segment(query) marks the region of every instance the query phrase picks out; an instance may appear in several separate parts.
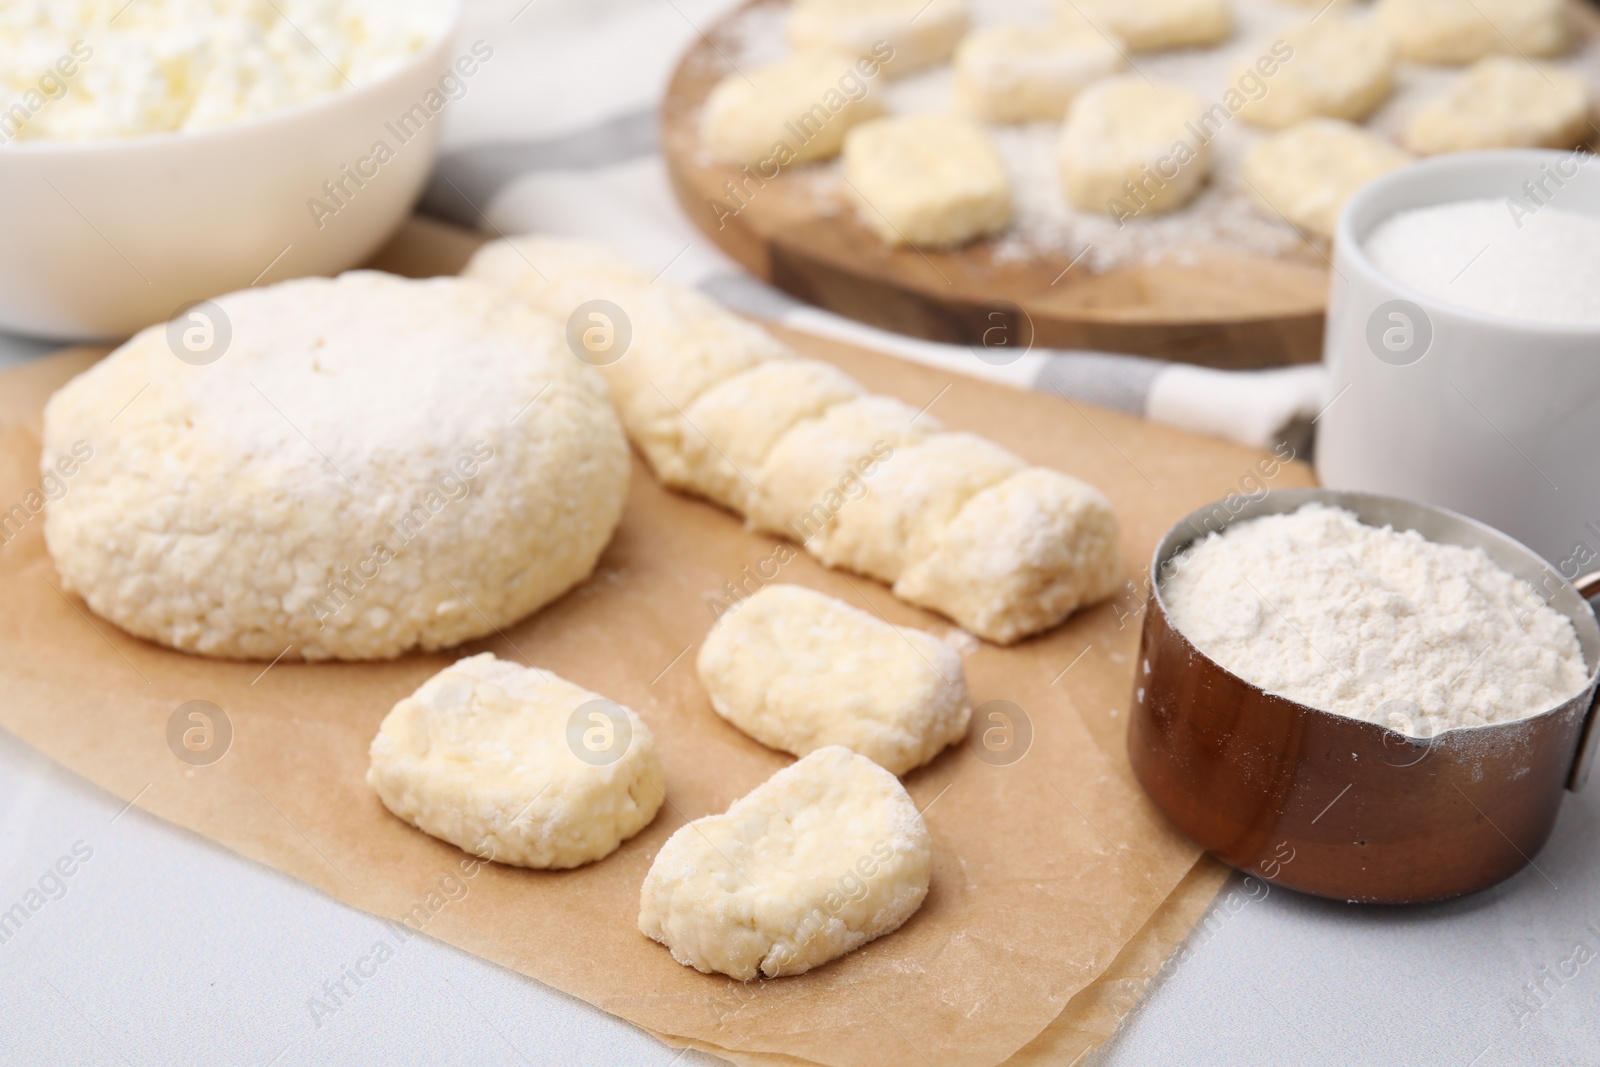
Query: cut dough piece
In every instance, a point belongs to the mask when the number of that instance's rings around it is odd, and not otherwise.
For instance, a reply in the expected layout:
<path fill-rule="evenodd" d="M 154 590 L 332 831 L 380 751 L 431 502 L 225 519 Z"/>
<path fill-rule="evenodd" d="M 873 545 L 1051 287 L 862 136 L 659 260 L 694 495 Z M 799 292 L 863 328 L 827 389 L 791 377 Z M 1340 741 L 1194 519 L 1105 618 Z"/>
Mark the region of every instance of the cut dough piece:
<path fill-rule="evenodd" d="M 661 481 L 676 488 L 690 485 L 683 448 L 690 432 L 683 422 L 684 409 L 711 386 L 765 361 L 792 358 L 791 350 L 755 324 L 738 317 L 695 291 L 651 279 L 619 256 L 592 242 L 537 236 L 492 242 L 478 251 L 463 273 L 508 290 L 565 325 L 583 303 L 598 299 L 613 302 L 626 319 L 631 340 L 617 358 L 595 352 L 591 360 L 601 366 L 628 435 Z"/>
<path fill-rule="evenodd" d="M 1342 206 L 1363 183 L 1409 162 L 1414 157 L 1382 138 L 1349 123 L 1331 119 L 1311 119 L 1258 142 L 1245 157 L 1243 175 L 1269 215 L 1282 216 L 1298 228 L 1326 238 L 1333 237 Z"/>
<path fill-rule="evenodd" d="M 1053 625 L 1080 606 L 1108 597 L 1119 582 L 1118 522 L 1109 502 L 1097 489 L 1057 471 L 1032 467 L 974 496 L 943 531 L 930 554 L 910 564 L 893 586 L 896 596 L 940 612 L 983 638 L 1006 645 Z"/>
<path fill-rule="evenodd" d="M 1072 100 L 1091 83 L 1122 70 L 1126 64 L 1120 42 L 1108 38 L 1087 25 L 1063 23 L 1055 27 L 996 26 L 971 32 L 958 46 L 954 59 L 957 106 L 966 114 L 988 123 L 1013 123 L 1062 120 Z"/>
<path fill-rule="evenodd" d="M 877 119 L 855 128 L 846 137 L 843 154 L 844 176 L 860 220 L 890 245 L 951 247 L 1007 228 L 1013 215 L 1010 182 L 1005 165 L 987 132 L 980 125 L 952 114 L 930 113 Z"/>
<path fill-rule="evenodd" d="M 1198 96 L 1171 85 L 1153 85 L 1136 76 L 1120 76 L 1097 83 L 1080 95 L 1071 107 L 1063 131 L 1059 153 L 1063 191 L 1072 206 L 1121 218 L 1173 210 L 1189 201 L 1204 184 L 1211 167 L 1211 142 L 1196 135 L 1196 123 L 1204 108 Z"/>
<path fill-rule="evenodd" d="M 1266 90 L 1256 97 L 1246 96 L 1238 115 L 1252 124 L 1279 129 L 1309 118 L 1327 117 L 1358 121 L 1369 115 L 1393 93 L 1398 60 L 1388 34 L 1370 20 L 1357 20 L 1331 15 L 1284 33 L 1279 40 L 1262 45 L 1261 56 L 1273 54 L 1281 42 L 1293 51 L 1291 57 L 1281 62 L 1275 75 L 1264 82 Z M 1247 61 L 1236 69 L 1232 84 L 1237 85 L 1252 73 L 1260 75 L 1254 61 Z"/>
<path fill-rule="evenodd" d="M 650 731 L 635 713 L 546 671 L 518 666 L 486 653 L 461 660 L 436 674 L 388 713 L 371 745 L 367 781 L 391 812 L 424 832 L 481 857 L 522 867 L 569 868 L 603 858 L 650 823 L 665 799 L 662 771 Z"/>
<path fill-rule="evenodd" d="M 1131 51 L 1151 51 L 1216 45 L 1226 40 L 1233 31 L 1233 19 L 1227 0 L 1064 0 L 1060 10 L 1063 21 L 1071 25 L 1086 19 L 1096 29 L 1120 39 Z"/>
<path fill-rule="evenodd" d="M 865 479 L 866 495 L 843 506 L 821 539 L 820 557 L 827 566 L 846 568 L 893 584 L 910 560 L 921 559 L 931 550 L 938 536 L 972 496 L 1024 469 L 1024 463 L 1005 449 L 969 433 L 937 433 L 894 454 L 873 477 Z"/>
<path fill-rule="evenodd" d="M 728 378 L 699 396 L 686 410 L 689 429 L 683 440 L 689 489 L 742 515 L 752 510 L 761 465 L 779 437 L 801 420 L 819 416 L 832 406 L 863 395 L 861 386 L 830 364 L 799 358 L 770 361 Z"/>
<path fill-rule="evenodd" d="M 44 538 L 67 591 L 80 594 L 95 612 L 133 634 L 185 651 L 228 658 L 383 659 L 414 649 L 443 649 L 496 631 L 557 598 L 588 575 L 619 521 L 629 479 L 627 449 L 601 377 L 572 358 L 555 323 L 482 283 L 456 278 L 412 280 L 368 271 L 296 280 L 221 296 L 214 301 L 231 323 L 231 343 L 203 368 L 177 358 L 166 323 L 146 329 L 57 392 L 44 410 L 44 456 L 54 459 L 90 446 L 94 458 L 46 511 Z"/>
<path fill-rule="evenodd" d="M 1489 57 L 1466 70 L 1451 87 L 1416 113 L 1406 131 L 1406 146 L 1422 154 L 1510 147 L 1572 148 L 1584 140 L 1588 127 L 1590 104 L 1584 80 L 1572 72 L 1547 65 L 1535 66 L 1517 57 Z"/>
<path fill-rule="evenodd" d="M 1403 58 L 1419 63 L 1466 64 L 1495 53 L 1512 53 L 1528 56 L 1550 57 L 1565 52 L 1569 43 L 1567 0 L 1379 0 L 1374 11 L 1377 21 L 1394 37 Z"/>
<path fill-rule="evenodd" d="M 965 0 L 795 0 L 790 13 L 789 40 L 797 50 L 823 50 L 870 58 L 881 64 L 883 72 L 890 77 L 899 77 L 946 61 L 968 29 L 970 19 Z"/>
<path fill-rule="evenodd" d="M 772 162 L 781 165 L 825 159 L 837 155 L 849 128 L 882 112 L 882 105 L 869 91 L 870 82 L 855 69 L 857 57 L 823 51 L 798 53 L 772 64 L 729 74 L 712 90 L 703 110 L 704 138 L 714 154 L 725 162 L 751 164 Z"/>
<path fill-rule="evenodd" d="M 868 759 L 836 745 L 818 750 L 779 772 L 718 815 L 706 816 L 678 829 L 661 848 L 641 888 L 639 929 L 668 947 L 676 961 L 706 973 L 719 972 L 738 980 L 799 974 L 826 963 L 900 927 L 921 905 L 927 894 L 931 871 L 931 837 L 913 802 L 896 777 Z"/>
<path fill-rule="evenodd" d="M 831 406 L 818 418 L 804 420 L 782 435 L 769 452 L 756 483 L 759 490 L 748 518 L 757 528 L 785 536 L 815 552 L 842 510 L 855 505 L 865 494 L 865 484 L 906 447 L 918 443 L 941 428 L 937 420 L 887 396 L 867 396 Z"/>
<path fill-rule="evenodd" d="M 707 636 L 697 659 L 698 674 L 717 713 L 761 743 L 800 756 L 830 745 L 842 745 L 898 775 L 924 764 L 965 735 L 971 710 L 960 656 L 934 636 L 917 629 L 897 627 L 824 594 L 793 585 L 767 585 L 723 617 Z"/>

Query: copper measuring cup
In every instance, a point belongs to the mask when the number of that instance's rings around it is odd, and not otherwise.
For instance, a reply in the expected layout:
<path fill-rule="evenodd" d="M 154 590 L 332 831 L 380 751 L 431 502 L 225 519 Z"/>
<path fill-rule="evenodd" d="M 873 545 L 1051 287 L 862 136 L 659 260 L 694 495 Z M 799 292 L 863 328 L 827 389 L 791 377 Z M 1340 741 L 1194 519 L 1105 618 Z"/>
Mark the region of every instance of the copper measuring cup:
<path fill-rule="evenodd" d="M 1581 590 L 1526 547 L 1493 529 L 1443 509 L 1368 494 L 1308 489 L 1277 491 L 1235 509 L 1222 504 L 1199 510 L 1173 526 L 1155 550 L 1127 740 L 1135 775 L 1158 807 L 1191 838 L 1226 862 L 1292 889 L 1351 902 L 1414 903 L 1451 897 L 1492 886 L 1530 863 L 1551 834 L 1564 788 L 1578 791 L 1586 780 L 1600 730 L 1594 723 L 1600 660 L 1600 624 L 1584 597 L 1600 593 L 1600 573 L 1579 580 Z M 1228 671 L 1193 646 L 1170 622 L 1159 586 L 1187 545 L 1233 522 L 1292 511 L 1311 501 L 1346 508 L 1367 524 L 1416 531 L 1433 542 L 1482 548 L 1496 564 L 1533 585 L 1551 607 L 1572 619 L 1590 674 L 1583 692 L 1554 708 L 1518 722 L 1455 729 L 1421 740 L 1376 724 L 1325 712 L 1265 691 Z"/>

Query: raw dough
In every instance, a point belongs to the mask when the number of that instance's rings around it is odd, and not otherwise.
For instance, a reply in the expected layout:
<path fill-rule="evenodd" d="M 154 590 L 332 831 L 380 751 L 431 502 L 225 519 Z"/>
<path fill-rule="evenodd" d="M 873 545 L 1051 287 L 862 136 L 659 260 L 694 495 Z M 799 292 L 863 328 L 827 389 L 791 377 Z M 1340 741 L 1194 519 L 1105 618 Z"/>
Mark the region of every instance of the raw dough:
<path fill-rule="evenodd" d="M 937 433 L 899 450 L 870 477 L 864 479 L 865 494 L 838 510 L 833 524 L 824 530 L 820 551 L 823 563 L 863 573 L 893 584 L 910 561 L 924 558 L 965 503 L 979 492 L 1024 469 L 1025 463 L 1006 450 L 970 433 Z"/>
<path fill-rule="evenodd" d="M 661 848 L 643 883 L 638 927 L 646 935 L 666 945 L 678 962 L 704 972 L 719 972 L 740 980 L 804 973 L 898 928 L 920 907 L 927 894 L 931 870 L 931 838 L 917 808 L 896 777 L 868 759 L 836 745 L 814 751 L 733 803 L 725 814 L 706 816 L 678 829 Z"/>
<path fill-rule="evenodd" d="M 780 164 L 815 161 L 836 156 L 850 127 L 882 113 L 882 105 L 872 93 L 872 83 L 855 70 L 856 57 L 825 52 L 801 52 L 772 64 L 729 74 L 715 87 L 706 102 L 703 114 L 705 140 L 713 153 L 725 162 L 755 164 L 771 161 Z"/>
<path fill-rule="evenodd" d="M 876 59 L 888 77 L 899 77 L 946 61 L 968 28 L 970 20 L 965 0 L 795 0 L 790 13 L 789 40 L 797 50 L 827 50 Z"/>
<path fill-rule="evenodd" d="M 1301 230 L 1329 239 L 1334 235 L 1340 211 L 1351 195 L 1365 182 L 1407 163 L 1413 156 L 1384 139 L 1347 122 L 1331 119 L 1310 119 L 1258 142 L 1245 157 L 1243 175 L 1267 213 L 1284 218 Z"/>
<path fill-rule="evenodd" d="M 1266 89 L 1254 98 L 1247 95 L 1238 115 L 1254 125 L 1281 128 L 1312 117 L 1327 117 L 1358 121 L 1372 113 L 1394 90 L 1397 58 L 1389 36 L 1372 21 L 1330 15 L 1283 33 L 1279 39 L 1294 53 L 1264 82 Z M 1253 59 L 1236 68 L 1232 84 L 1237 85 L 1255 68 Z M 1263 44 L 1259 55 L 1270 55 L 1278 41 Z"/>
<path fill-rule="evenodd" d="M 1008 644 L 1054 625 L 1080 606 L 1106 598 L 1116 589 L 1120 579 L 1119 524 L 1110 503 L 1095 487 L 1048 468 L 1029 468 L 972 497 L 939 536 L 929 554 L 911 563 L 892 586 L 897 597 L 948 615 L 970 631 L 996 643 Z"/>
<path fill-rule="evenodd" d="M 739 345 L 662 332 L 664 340 L 607 367 L 625 426 L 663 481 L 740 512 L 750 526 L 793 539 L 829 565 L 847 567 L 893 582 L 896 595 L 951 618 L 975 634 L 1004 644 L 1052 627 L 1078 607 L 1110 595 L 1118 576 L 1115 515 L 1100 493 L 1063 474 L 1027 467 L 1003 449 L 966 434 L 944 434 L 937 418 L 892 398 L 866 395 L 849 377 L 825 365 L 793 357 L 761 330 L 662 279 L 653 284 L 609 252 L 576 242 L 521 237 L 485 246 L 467 272 L 496 281 L 537 306 L 559 312 L 596 292 L 635 294 L 629 307 L 663 299 L 700 308 L 688 321 L 709 324 L 713 337 L 746 337 Z M 665 396 L 689 397 L 675 406 Z"/>
<path fill-rule="evenodd" d="M 1572 72 L 1545 65 L 1536 66 L 1518 57 L 1489 57 L 1469 68 L 1442 94 L 1417 112 L 1406 131 L 1406 145 L 1420 154 L 1512 147 L 1572 148 L 1587 138 L 1590 106 L 1585 80 Z"/>
<path fill-rule="evenodd" d="M 705 639 L 697 660 L 699 676 L 717 713 L 762 744 L 801 756 L 828 745 L 842 745 L 898 775 L 924 764 L 965 735 L 971 712 L 961 657 L 940 640 L 920 630 L 897 626 L 821 593 L 795 585 L 766 585 L 722 618 Z"/>
<path fill-rule="evenodd" d="M 603 858 L 651 822 L 665 798 L 662 770 L 649 729 L 635 713 L 546 671 L 518 666 L 483 652 L 445 668 L 390 710 L 372 744 L 367 779 L 389 811 L 425 832 L 481 857 L 522 867 L 569 868 Z"/>
<path fill-rule="evenodd" d="M 1466 64 L 1496 52 L 1545 57 L 1564 53 L 1569 43 L 1567 0 L 1379 0 L 1373 11 L 1378 22 L 1396 39 L 1402 57 L 1418 63 Z"/>
<path fill-rule="evenodd" d="M 999 26 L 976 30 L 963 40 L 955 52 L 956 99 L 960 109 L 970 116 L 989 123 L 1012 123 L 1061 120 L 1074 97 L 1091 83 L 1125 68 L 1122 45 L 1086 25 L 1063 23 L 1055 27 Z"/>
<path fill-rule="evenodd" d="M 546 604 L 588 576 L 620 517 L 629 477 L 626 444 L 599 375 L 570 357 L 557 325 L 485 285 L 453 277 L 419 281 L 357 271 L 335 279 L 309 278 L 218 297 L 215 304 L 231 325 L 231 338 L 213 321 L 220 354 L 202 366 L 179 359 L 167 325 L 151 326 L 57 392 L 44 411 L 44 456 L 61 456 L 79 439 L 94 449 L 67 495 L 49 504 L 44 534 L 64 587 L 83 596 L 94 611 L 136 635 L 186 651 L 231 658 L 373 659 L 450 646 L 494 632 Z"/>
<path fill-rule="evenodd" d="M 1012 206 L 1009 174 L 988 133 L 978 123 L 950 114 L 934 113 L 881 118 L 854 128 L 846 137 L 843 153 L 844 176 L 861 220 L 887 243 L 927 247 L 953 246 L 1006 229 L 1011 220 Z"/>
<path fill-rule="evenodd" d="M 862 387 L 829 363 L 805 359 L 769 361 L 727 378 L 701 395 L 685 411 L 690 431 L 684 436 L 684 452 L 690 490 L 744 516 L 756 507 L 757 483 L 764 461 L 779 437 L 802 420 L 819 417 L 831 407 L 862 395 Z"/>
<path fill-rule="evenodd" d="M 760 327 L 733 314 L 697 292 L 643 275 L 618 255 L 591 242 L 540 236 L 528 236 L 487 244 L 473 258 L 463 273 L 509 290 L 563 324 L 586 302 L 600 298 L 615 303 L 630 324 L 631 340 L 617 359 L 598 352 L 594 358 L 609 383 L 626 432 L 662 482 L 679 488 L 690 485 L 684 443 L 695 433 L 684 424 L 684 411 L 701 393 L 732 375 L 766 361 L 792 358 L 793 353 Z"/>
<path fill-rule="evenodd" d="M 790 538 L 817 553 L 840 512 L 856 504 L 866 494 L 865 483 L 894 461 L 896 453 L 941 428 L 937 420 L 890 397 L 865 396 L 834 405 L 816 418 L 804 420 L 780 436 L 765 459 L 755 483 L 759 490 L 749 517 L 755 527 Z"/>
<path fill-rule="evenodd" d="M 1059 149 L 1060 172 L 1067 201 L 1080 210 L 1109 214 L 1119 218 L 1174 210 L 1190 200 L 1204 184 L 1211 167 L 1211 146 L 1193 132 L 1204 106 L 1197 96 L 1173 85 L 1152 85 L 1136 74 L 1102 80 L 1080 95 L 1069 110 Z"/>
<path fill-rule="evenodd" d="M 1085 19 L 1095 28 L 1122 41 L 1132 51 L 1153 51 L 1179 48 L 1206 47 L 1222 43 L 1231 35 L 1234 26 L 1227 0 L 1062 0 L 1061 19 L 1071 25 Z"/>

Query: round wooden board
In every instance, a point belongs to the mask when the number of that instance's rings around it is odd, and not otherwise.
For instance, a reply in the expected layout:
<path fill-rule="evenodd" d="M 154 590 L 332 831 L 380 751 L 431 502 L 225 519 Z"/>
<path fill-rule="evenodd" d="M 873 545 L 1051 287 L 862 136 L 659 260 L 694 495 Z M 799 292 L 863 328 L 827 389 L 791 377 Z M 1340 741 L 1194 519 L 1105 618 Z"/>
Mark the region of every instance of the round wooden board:
<path fill-rule="evenodd" d="M 1063 256 L 997 259 L 992 240 L 949 251 L 888 248 L 814 179 L 816 167 L 792 167 L 766 183 L 713 161 L 700 144 L 700 107 L 715 84 L 732 69 L 728 56 L 739 52 L 737 23 L 756 7 L 782 8 L 788 0 L 752 0 L 711 28 L 682 58 L 669 85 L 662 109 L 663 149 L 676 197 L 694 223 L 728 254 L 759 276 L 808 303 L 903 334 L 972 346 L 991 342 L 1126 352 L 1225 368 L 1254 368 L 1319 360 L 1330 269 L 1323 252 L 1307 246 L 1291 256 L 1272 257 L 1213 253 L 1196 262 L 1123 267 L 1094 274 Z M 1600 15 L 1587 3 L 1572 0 L 1572 21 L 1580 41 L 1600 36 Z M 745 183 L 737 196 L 728 182 Z"/>
<path fill-rule="evenodd" d="M 850 213 L 820 197 L 804 166 L 792 168 L 758 187 L 736 167 L 714 163 L 700 145 L 700 107 L 715 84 L 732 69 L 726 55 L 736 51 L 734 23 L 755 6 L 782 6 L 785 0 L 753 0 L 709 30 L 682 58 L 670 83 L 662 108 L 663 148 L 675 194 L 689 216 L 717 245 L 752 272 L 806 302 L 888 330 L 935 340 L 978 346 L 1003 336 L 1006 343 L 1127 352 L 1219 367 L 1251 368 L 1319 360 L 1329 268 L 1318 252 L 1292 258 L 1210 255 L 1200 262 L 1159 264 L 1091 273 L 1063 256 L 997 261 L 992 241 L 948 251 L 889 248 Z M 735 199 L 726 183 L 743 180 L 749 195 Z"/>

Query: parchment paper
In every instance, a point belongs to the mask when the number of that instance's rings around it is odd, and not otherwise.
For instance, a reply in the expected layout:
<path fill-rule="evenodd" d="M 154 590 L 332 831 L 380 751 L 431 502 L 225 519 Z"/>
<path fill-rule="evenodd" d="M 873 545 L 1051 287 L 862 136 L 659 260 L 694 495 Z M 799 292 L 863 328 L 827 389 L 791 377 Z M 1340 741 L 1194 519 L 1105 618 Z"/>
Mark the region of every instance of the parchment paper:
<path fill-rule="evenodd" d="M 653 729 L 665 768 L 669 800 L 654 824 L 606 860 L 572 872 L 535 872 L 481 864 L 390 817 L 363 782 L 367 745 L 388 708 L 454 656 L 417 656 L 382 664 L 233 663 L 180 655 L 125 635 L 61 592 L 35 516 L 0 551 L 0 726 L 120 797 L 366 910 L 543 981 L 661 1035 L 769 1063 L 796 1059 L 845 1067 L 994 1064 L 1041 1040 L 1081 1050 L 1103 1039 L 1128 1007 L 1113 994 L 1117 974 L 1158 964 L 1215 890 L 1216 869 L 1161 819 L 1130 779 L 1122 737 L 1138 642 L 1137 601 L 1125 598 L 1081 614 L 1048 635 L 1008 650 L 983 645 L 965 661 L 974 702 L 1007 699 L 1023 709 L 1034 734 L 1027 755 L 1007 767 L 987 764 L 962 745 L 904 779 L 936 842 L 932 892 L 922 910 L 898 932 L 807 976 L 744 984 L 687 970 L 635 929 L 638 888 L 659 844 L 687 820 L 721 810 L 790 760 L 753 742 L 712 713 L 692 670 L 695 649 L 714 619 L 707 603 L 773 556 L 776 545 L 716 508 L 663 491 L 638 463 L 621 529 L 591 580 L 535 617 L 466 649 L 538 664 L 635 708 Z M 784 334 L 800 350 L 843 366 L 870 387 L 930 409 L 951 427 L 981 432 L 1036 462 L 1056 465 L 1102 486 L 1119 508 L 1128 576 L 1137 578 L 1155 542 L 1177 516 L 1233 490 L 1258 466 L 1255 453 L 1054 398 L 1007 389 L 799 335 Z M 38 489 L 39 412 L 48 394 L 97 355 L 77 351 L 0 375 L 0 509 Z M 778 580 L 809 585 L 904 623 L 946 633 L 950 624 L 899 603 L 878 583 L 824 570 L 800 554 L 781 566 Z M 167 744 L 168 720 L 181 703 L 207 699 L 225 711 L 234 735 L 226 756 L 206 767 L 180 762 Z M 1274 485 L 1310 484 L 1305 468 L 1284 467 Z"/>

